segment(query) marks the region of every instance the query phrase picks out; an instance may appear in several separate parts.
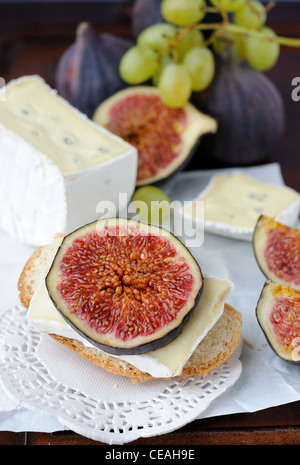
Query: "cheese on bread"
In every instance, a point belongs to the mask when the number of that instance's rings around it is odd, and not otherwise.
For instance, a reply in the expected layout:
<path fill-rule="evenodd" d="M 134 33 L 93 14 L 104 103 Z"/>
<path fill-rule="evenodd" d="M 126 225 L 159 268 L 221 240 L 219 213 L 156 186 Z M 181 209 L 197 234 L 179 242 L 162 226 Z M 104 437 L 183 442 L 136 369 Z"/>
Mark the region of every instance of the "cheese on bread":
<path fill-rule="evenodd" d="M 241 314 L 224 302 L 232 288 L 231 281 L 215 278 L 205 278 L 204 290 L 198 306 L 190 320 L 185 326 L 178 338 L 163 348 L 137 356 L 112 356 L 89 344 L 76 333 L 63 319 L 51 302 L 44 284 L 44 279 L 63 236 L 58 235 L 52 244 L 38 249 L 27 262 L 22 272 L 19 280 L 20 300 L 28 309 L 28 321 L 38 329 L 47 332 L 55 339 L 78 353 L 87 359 L 113 373 L 130 377 L 135 382 L 156 378 L 169 378 L 175 376 L 189 376 L 206 374 L 212 369 L 226 361 L 236 348 L 240 339 Z"/>

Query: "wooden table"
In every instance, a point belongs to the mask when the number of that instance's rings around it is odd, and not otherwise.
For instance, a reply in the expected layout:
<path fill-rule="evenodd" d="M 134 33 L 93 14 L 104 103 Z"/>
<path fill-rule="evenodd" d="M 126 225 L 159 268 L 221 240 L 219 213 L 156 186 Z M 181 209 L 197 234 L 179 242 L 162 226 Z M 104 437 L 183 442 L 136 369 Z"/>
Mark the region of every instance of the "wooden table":
<path fill-rule="evenodd" d="M 100 30 L 113 32 L 124 37 L 131 37 L 129 22 L 132 1 L 104 5 L 86 2 L 71 4 L 22 4 L 16 5 L 12 3 L 0 4 L 0 74 L 6 81 L 25 74 L 39 73 L 52 85 L 54 73 L 57 61 L 67 46 L 73 42 L 75 27 L 82 19 L 89 20 Z M 141 445 L 166 446 L 179 445 L 186 446 L 209 445 L 300 445 L 300 401 L 248 414 L 244 413 L 197 420 L 173 433 L 145 439 L 141 438 L 128 445 Z M 293 77 L 300 76 L 300 50 L 282 47 L 279 63 L 268 74 L 281 92 L 285 101 L 287 126 L 285 134 L 270 154 L 266 162 L 280 162 L 286 184 L 300 192 L 300 102 L 294 102 L 291 97 L 292 88 L 291 83 Z M 31 432 L 0 432 L 0 445 L 102 445 L 72 432 L 67 431 L 50 434 Z M 277 5 L 269 16 L 269 23 L 280 35 L 300 37 L 300 4 L 288 3 Z M 203 160 L 190 166 L 186 169 L 205 169 L 220 166 L 211 161 Z"/>
<path fill-rule="evenodd" d="M 212 445 L 300 445 L 300 426 L 299 417 L 300 401 L 272 408 L 249 414 L 237 414 L 198 420 L 172 433 L 145 439 L 141 438 L 126 445 L 131 446 L 148 445 L 160 447 L 165 446 L 189 446 Z M 49 434 L 36 432 L 23 433 L 0 432 L 0 445 L 100 445 L 102 444 L 69 431 Z"/>

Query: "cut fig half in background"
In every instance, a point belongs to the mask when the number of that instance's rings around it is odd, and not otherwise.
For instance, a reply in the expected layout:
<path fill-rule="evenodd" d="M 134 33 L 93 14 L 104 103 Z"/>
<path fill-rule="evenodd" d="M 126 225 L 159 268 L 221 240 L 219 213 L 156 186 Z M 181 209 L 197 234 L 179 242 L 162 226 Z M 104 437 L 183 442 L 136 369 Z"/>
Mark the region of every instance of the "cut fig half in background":
<path fill-rule="evenodd" d="M 300 290 L 300 230 L 285 225 L 265 215 L 261 215 L 258 220 L 255 229 L 253 237 L 253 246 L 257 262 L 262 271 L 268 279 L 274 282 L 289 285 L 295 289 Z"/>
<path fill-rule="evenodd" d="M 194 154 L 201 137 L 205 134 L 211 132 L 217 132 L 217 122 L 212 118 L 202 113 L 189 103 L 182 108 L 174 109 L 168 107 L 162 103 L 158 89 L 150 86 L 132 86 L 118 92 L 100 104 L 93 117 L 94 121 L 108 129 L 136 147 L 138 151 L 138 168 L 136 185 L 152 184 L 168 178 L 176 173 L 184 167 Z"/>
<path fill-rule="evenodd" d="M 300 364 L 300 292 L 284 285 L 273 283 L 269 281 L 265 285 L 263 289 L 257 305 L 256 312 L 257 319 L 270 346 L 279 357 L 285 360 L 296 364 Z"/>
<path fill-rule="evenodd" d="M 165 346 L 179 334 L 197 306 L 203 289 L 203 278 L 200 267 L 187 248 L 171 233 L 159 227 L 121 218 L 113 218 L 96 221 L 76 230 L 65 237 L 55 257 L 46 279 L 46 285 L 49 295 L 57 309 L 71 326 L 94 346 L 114 355 L 131 354 L 139 354 Z"/>

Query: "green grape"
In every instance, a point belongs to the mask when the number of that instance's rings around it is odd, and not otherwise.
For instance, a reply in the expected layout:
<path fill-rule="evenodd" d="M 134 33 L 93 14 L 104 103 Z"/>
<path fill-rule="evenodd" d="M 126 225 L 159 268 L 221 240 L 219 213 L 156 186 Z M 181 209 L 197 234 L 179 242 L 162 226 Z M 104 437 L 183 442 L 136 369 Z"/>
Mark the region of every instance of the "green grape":
<path fill-rule="evenodd" d="M 171 208 L 170 205 L 171 201 L 168 195 L 162 190 L 155 186 L 148 185 L 137 188 L 134 194 L 132 199 L 132 203 L 139 215 L 139 219 L 147 223 L 158 224 L 162 224 L 163 221 L 170 217 Z"/>
<path fill-rule="evenodd" d="M 168 64 L 162 71 L 159 82 L 159 87 L 161 98 L 164 104 L 172 108 L 179 108 L 185 105 L 188 101 L 191 95 L 192 91 L 192 85 L 190 76 L 186 68 L 181 64 Z"/>
<path fill-rule="evenodd" d="M 152 79 L 154 85 L 157 86 L 159 85 L 159 82 L 162 71 L 168 64 L 173 63 L 173 59 L 171 55 L 167 53 L 161 58 L 156 71 Z"/>
<path fill-rule="evenodd" d="M 253 28 L 257 29 L 261 28 L 264 24 L 266 20 L 266 14 L 265 9 L 263 4 L 257 1 L 249 1 L 237 11 L 234 16 L 234 23 L 239 26 L 249 29 L 253 29 Z"/>
<path fill-rule="evenodd" d="M 229 12 L 233 12 L 238 10 L 244 4 L 246 0 L 211 0 L 211 3 L 216 7 L 222 10 L 228 11 Z"/>
<path fill-rule="evenodd" d="M 261 71 L 265 71 L 273 67 L 277 61 L 280 51 L 280 47 L 278 43 L 274 42 L 268 41 L 268 37 L 274 37 L 277 35 L 271 29 L 264 27 L 261 32 L 265 34 L 265 38 L 261 38 L 256 36 L 249 35 L 246 40 L 246 57 L 250 65 L 254 68 Z"/>
<path fill-rule="evenodd" d="M 178 59 L 180 61 L 182 61 L 186 53 L 193 48 L 196 47 L 202 46 L 204 43 L 204 37 L 201 31 L 200 31 L 196 29 L 193 29 L 187 33 L 179 42 L 176 48 Z"/>
<path fill-rule="evenodd" d="M 219 37 L 213 41 L 212 46 L 215 52 L 220 55 L 226 51 L 230 46 L 235 48 L 237 58 L 241 61 L 245 59 L 245 40 L 243 35 L 239 33 L 226 32 L 223 36 Z"/>
<path fill-rule="evenodd" d="M 234 34 L 234 43 L 237 55 L 237 56 L 240 61 L 245 60 L 246 56 L 245 47 L 245 39 L 243 35 L 238 33 L 236 34 Z"/>
<path fill-rule="evenodd" d="M 128 50 L 123 56 L 120 62 L 119 69 L 120 75 L 123 80 L 130 84 L 138 84 L 147 80 L 153 76 L 158 66 L 158 59 L 157 55 L 151 48 L 139 45 L 135 45 Z"/>
<path fill-rule="evenodd" d="M 204 7 L 206 7 L 205 0 L 163 0 L 161 4 L 161 14 L 165 20 L 171 23 L 182 27 L 191 25 L 197 23 L 203 19 L 205 15 Z"/>
<path fill-rule="evenodd" d="M 172 43 L 178 32 L 177 28 L 171 24 L 163 23 L 157 23 L 159 24 L 154 24 L 144 29 L 138 37 L 137 42 L 140 45 L 144 45 L 156 50 L 164 50 L 168 45 Z"/>
<path fill-rule="evenodd" d="M 215 62 L 213 54 L 210 49 L 202 47 L 197 47 L 190 50 L 185 56 L 183 62 L 191 77 L 193 91 L 201 91 L 205 89 L 209 86 L 212 81 L 215 74 Z"/>

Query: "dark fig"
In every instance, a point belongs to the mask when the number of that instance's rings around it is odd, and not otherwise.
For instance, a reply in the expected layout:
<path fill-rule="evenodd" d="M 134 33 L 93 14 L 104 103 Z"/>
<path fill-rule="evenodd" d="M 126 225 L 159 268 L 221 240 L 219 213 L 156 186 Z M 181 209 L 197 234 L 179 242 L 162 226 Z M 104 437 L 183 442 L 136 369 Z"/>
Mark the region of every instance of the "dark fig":
<path fill-rule="evenodd" d="M 260 268 L 266 277 L 273 282 L 290 286 L 296 289 L 300 290 L 300 230 L 292 228 L 262 214 L 258 219 L 253 236 L 253 247 L 256 259 Z"/>
<path fill-rule="evenodd" d="M 283 100 L 278 90 L 268 77 L 262 73 L 254 70 L 245 63 L 237 63 L 234 58 L 230 58 L 217 60 L 216 74 L 209 88 L 201 92 L 196 92 L 192 95 L 191 102 L 200 110 L 216 119 L 218 123 L 218 130 L 216 134 L 205 136 L 201 143 L 201 150 L 212 159 L 220 161 L 226 165 L 247 165 L 264 160 L 285 130 L 285 117 Z"/>
<path fill-rule="evenodd" d="M 138 162 L 137 185 L 152 184 L 166 179 L 183 168 L 193 155 L 201 136 L 208 132 L 216 132 L 217 124 L 214 119 L 202 113 L 189 103 L 178 109 L 172 109 L 162 103 L 158 89 L 151 86 L 133 86 L 118 92 L 99 105 L 93 117 L 95 122 L 107 128 L 121 137 L 137 148 L 138 152 Z"/>
<path fill-rule="evenodd" d="M 165 22 L 165 21 L 161 14 L 160 9 L 161 4 L 162 0 L 136 0 L 133 5 L 131 18 L 133 33 L 136 39 L 142 31 L 147 27 L 153 24 Z"/>
<path fill-rule="evenodd" d="M 49 295 L 57 309 L 71 326 L 93 345 L 113 355 L 129 354 L 137 354 L 163 347 L 177 337 L 192 314 L 198 303 L 203 289 L 203 279 L 200 267 L 187 248 L 169 232 L 161 228 L 130 220 L 119 218 L 113 218 L 93 222 L 73 232 L 65 237 L 55 257 L 46 279 L 46 284 Z"/>
<path fill-rule="evenodd" d="M 270 346 L 279 357 L 291 363 L 300 364 L 300 291 L 291 288 L 283 285 L 270 282 L 267 282 L 263 289 L 257 305 L 256 312 L 257 319 L 261 327 Z"/>
<path fill-rule="evenodd" d="M 123 55 L 133 44 L 133 42 L 107 33 L 98 34 L 89 22 L 83 22 L 78 25 L 76 32 L 76 40 L 64 53 L 59 60 L 56 72 L 55 81 L 55 85 L 59 94 L 75 107 L 91 118 L 98 104 L 114 93 L 126 86 L 126 84 L 121 78 L 119 74 L 119 63 Z"/>

